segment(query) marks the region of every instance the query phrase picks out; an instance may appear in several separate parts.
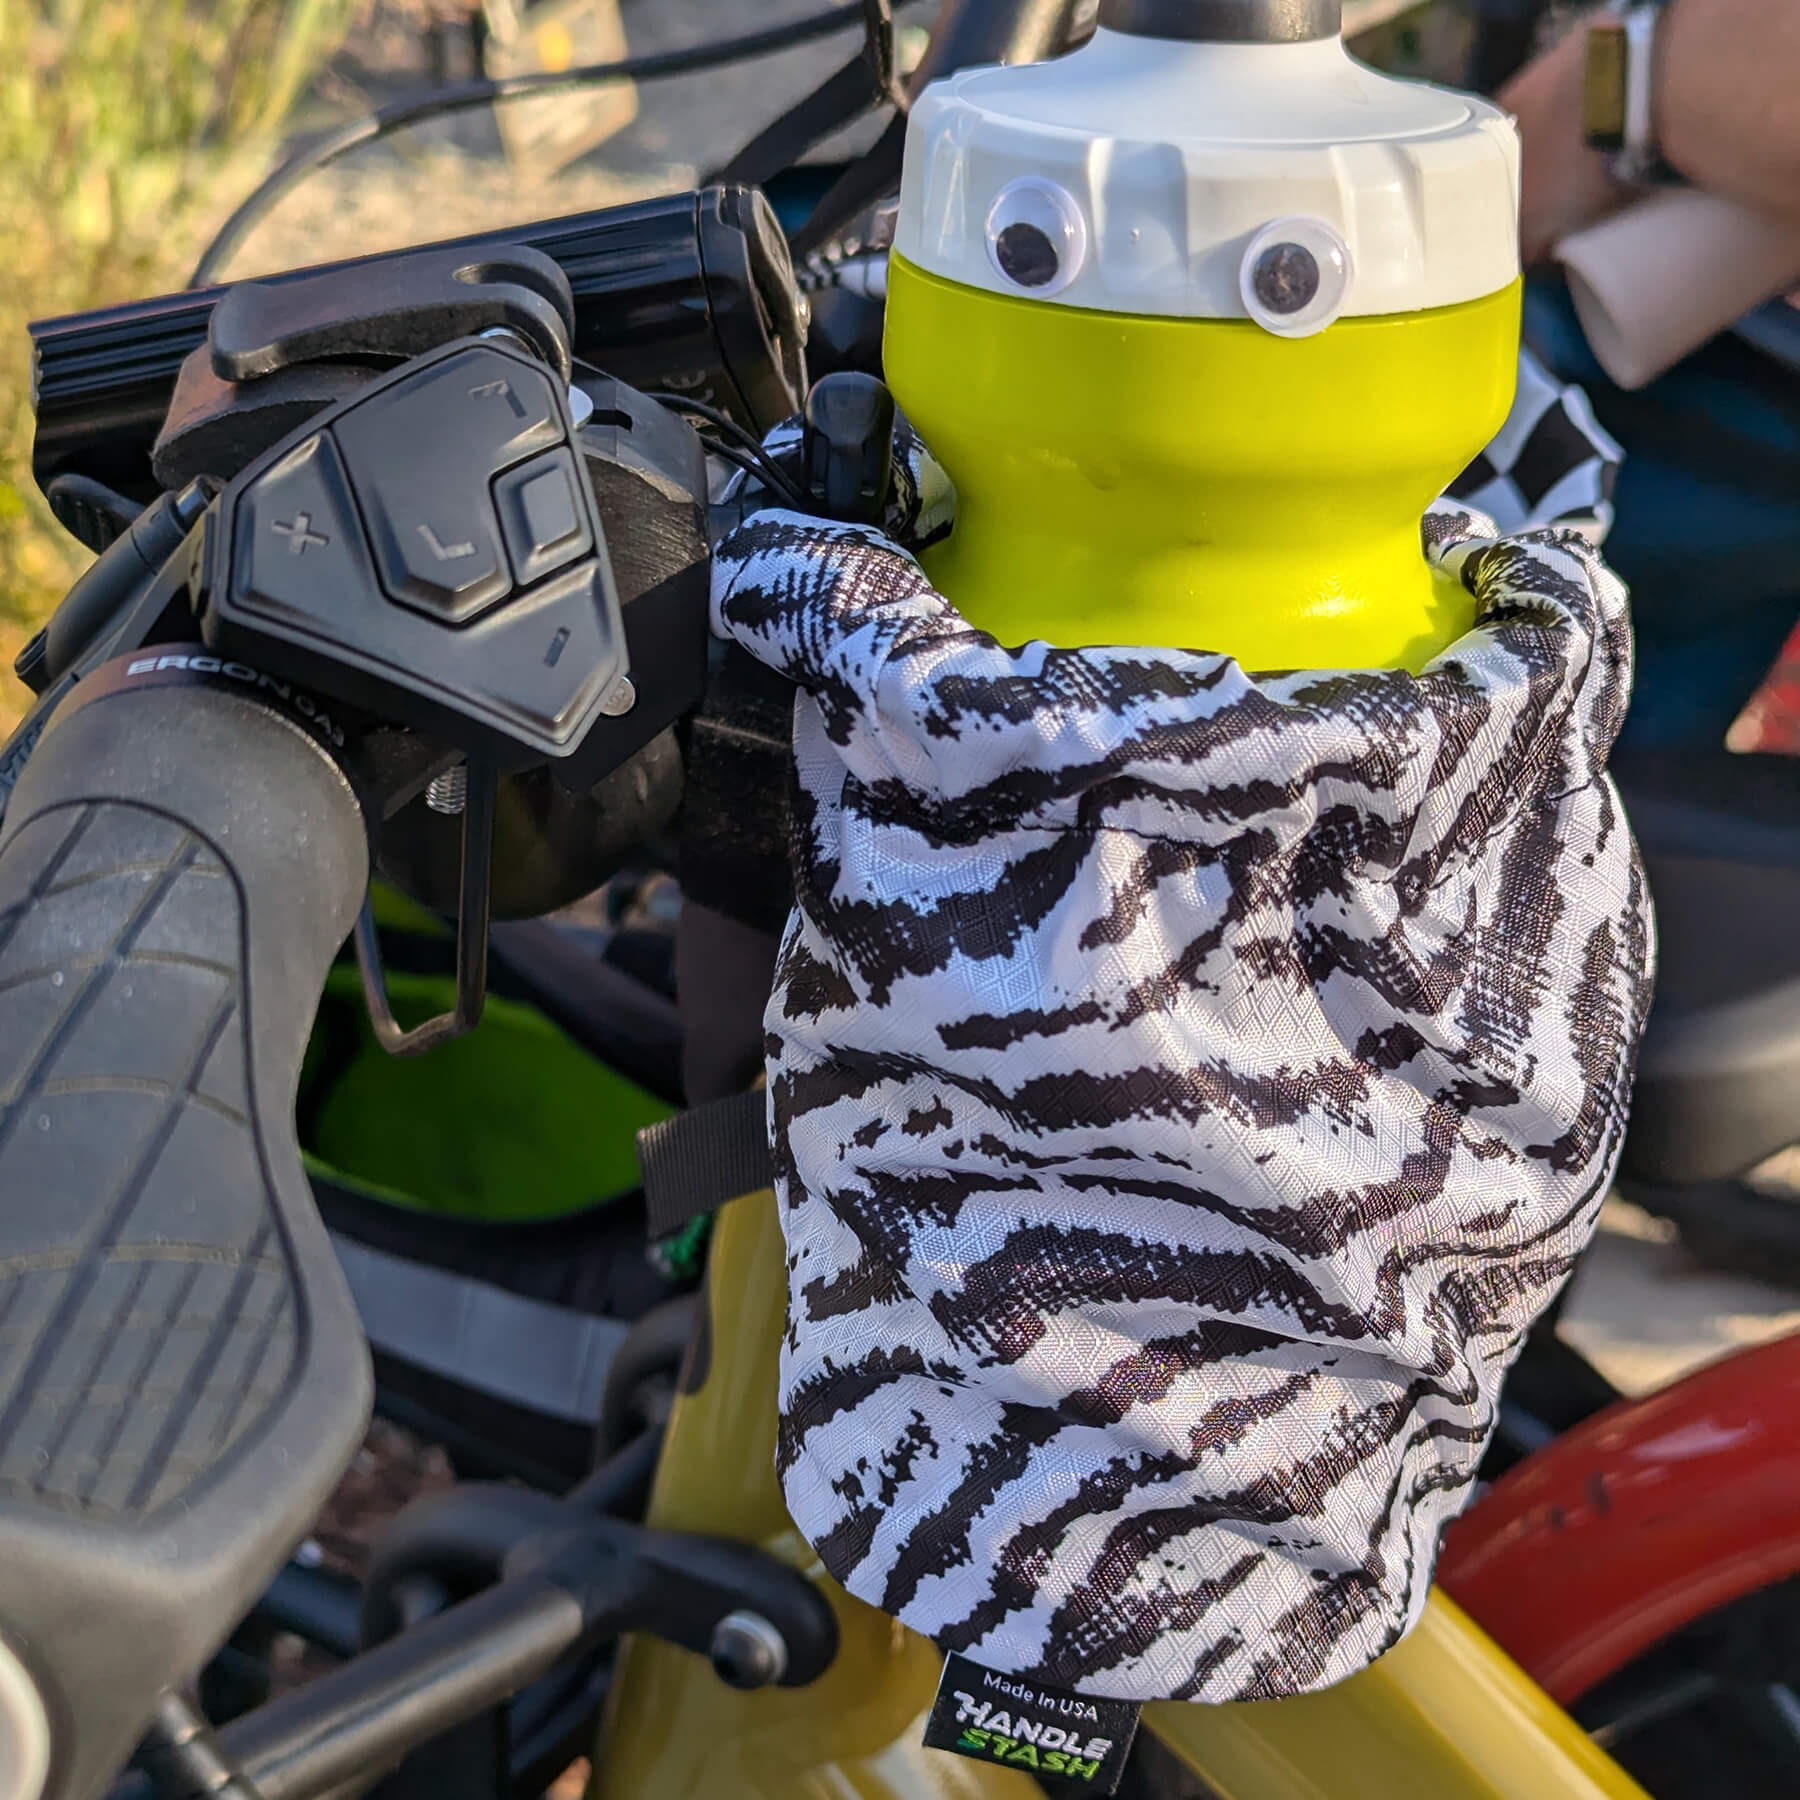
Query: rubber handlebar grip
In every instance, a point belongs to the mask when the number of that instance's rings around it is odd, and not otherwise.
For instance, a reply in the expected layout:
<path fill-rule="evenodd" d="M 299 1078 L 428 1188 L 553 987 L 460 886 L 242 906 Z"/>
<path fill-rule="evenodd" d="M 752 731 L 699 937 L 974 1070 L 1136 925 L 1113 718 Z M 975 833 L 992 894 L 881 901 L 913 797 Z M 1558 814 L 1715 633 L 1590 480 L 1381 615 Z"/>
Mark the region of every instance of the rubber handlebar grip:
<path fill-rule="evenodd" d="M 371 1392 L 367 1350 L 302 1168 L 292 1115 L 299 1068 L 328 968 L 355 915 L 369 875 L 364 818 L 344 774 L 300 724 L 246 694 L 197 683 L 119 687 L 56 714 L 20 778 L 0 834 L 0 1639 L 27 1667 L 55 1727 L 51 1800 L 87 1800 L 117 1772 L 162 1690 L 196 1671 L 243 1615 L 313 1519 L 360 1440 Z"/>

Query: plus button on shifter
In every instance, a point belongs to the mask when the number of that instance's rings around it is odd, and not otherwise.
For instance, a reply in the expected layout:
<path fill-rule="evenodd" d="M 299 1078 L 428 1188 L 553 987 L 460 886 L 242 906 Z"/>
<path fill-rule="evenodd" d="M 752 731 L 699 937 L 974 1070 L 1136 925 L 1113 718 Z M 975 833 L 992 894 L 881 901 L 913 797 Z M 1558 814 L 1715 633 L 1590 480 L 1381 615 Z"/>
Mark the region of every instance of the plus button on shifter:
<path fill-rule="evenodd" d="M 288 539 L 291 554 L 302 555 L 310 546 L 327 547 L 332 542 L 326 534 L 314 530 L 310 515 L 302 509 L 291 522 L 276 522 L 271 526 L 274 532 Z"/>

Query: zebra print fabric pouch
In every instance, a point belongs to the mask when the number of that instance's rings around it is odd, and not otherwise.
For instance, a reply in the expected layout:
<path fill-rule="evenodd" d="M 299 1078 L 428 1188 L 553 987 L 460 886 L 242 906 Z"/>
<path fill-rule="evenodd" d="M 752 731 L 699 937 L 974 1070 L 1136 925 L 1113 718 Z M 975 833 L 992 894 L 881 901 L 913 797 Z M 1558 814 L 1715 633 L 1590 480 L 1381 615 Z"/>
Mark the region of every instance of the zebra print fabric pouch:
<path fill-rule="evenodd" d="M 1145 648 L 1005 649 L 964 622 L 906 552 L 878 533 L 770 511 L 752 519 L 717 552 L 714 625 L 796 682 L 795 905 L 766 1019 L 769 1110 L 790 1281 L 778 1455 L 789 1510 L 830 1571 L 855 1594 L 981 1665 L 1104 1698 L 1222 1701 L 1282 1696 L 1335 1683 L 1391 1647 L 1423 1608 L 1440 1528 L 1467 1499 L 1510 1358 L 1592 1232 L 1622 1138 L 1633 1055 L 1649 1000 L 1653 929 L 1639 861 L 1604 766 L 1629 693 L 1630 642 L 1624 589 L 1575 529 L 1497 536 L 1488 519 L 1444 503 L 1426 519 L 1427 552 L 1476 596 L 1477 626 L 1417 677 L 1402 672 L 1250 674 L 1223 656 Z"/>

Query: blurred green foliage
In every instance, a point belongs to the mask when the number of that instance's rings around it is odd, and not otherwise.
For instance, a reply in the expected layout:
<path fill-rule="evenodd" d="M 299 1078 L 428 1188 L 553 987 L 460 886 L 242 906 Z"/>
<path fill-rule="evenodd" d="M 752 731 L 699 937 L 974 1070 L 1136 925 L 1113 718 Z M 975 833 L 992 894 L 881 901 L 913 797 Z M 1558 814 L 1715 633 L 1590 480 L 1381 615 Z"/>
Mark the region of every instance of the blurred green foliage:
<path fill-rule="evenodd" d="M 127 299 L 180 284 L 207 228 L 227 211 L 249 147 L 275 137 L 288 113 L 342 39 L 362 0 L 0 0 L 0 390 L 0 648 L 9 651 L 59 597 L 83 555 L 52 522 L 30 477 L 29 320 Z M 0 725 L 24 696 L 6 680 Z"/>

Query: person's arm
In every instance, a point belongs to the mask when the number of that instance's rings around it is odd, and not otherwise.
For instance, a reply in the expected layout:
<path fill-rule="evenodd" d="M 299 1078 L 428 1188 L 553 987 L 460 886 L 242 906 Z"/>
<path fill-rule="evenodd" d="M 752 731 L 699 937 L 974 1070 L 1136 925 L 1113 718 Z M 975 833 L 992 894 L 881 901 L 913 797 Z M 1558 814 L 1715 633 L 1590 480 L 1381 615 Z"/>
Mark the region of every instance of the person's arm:
<path fill-rule="evenodd" d="M 1800 9 L 1787 0 L 1675 0 L 1660 26 L 1654 110 L 1665 159 L 1690 181 L 1755 209 L 1786 219 L 1800 220 Z"/>
<path fill-rule="evenodd" d="M 1533 60 L 1500 91 L 1497 102 L 1516 117 L 1522 141 L 1521 251 L 1527 267 L 1543 261 L 1562 238 L 1626 204 L 1633 191 L 1612 178 L 1606 156 L 1586 145 L 1583 129 L 1585 28 L 1579 23 L 1547 51 Z"/>
<path fill-rule="evenodd" d="M 1664 160 L 1693 183 L 1773 215 L 1800 220 L 1800 8 L 1782 0 L 1672 0 L 1659 27 L 1653 113 Z M 1586 33 L 1579 25 L 1502 89 L 1498 101 L 1517 117 L 1523 141 L 1522 248 L 1527 264 L 1541 260 L 1561 238 L 1623 206 L 1634 192 L 1613 179 L 1604 156 L 1586 146 L 1581 128 Z"/>

